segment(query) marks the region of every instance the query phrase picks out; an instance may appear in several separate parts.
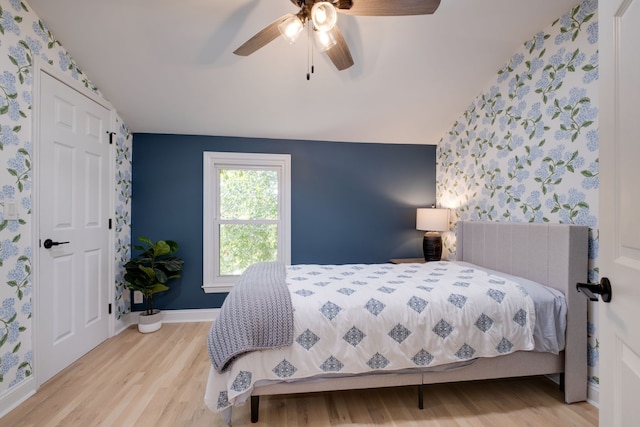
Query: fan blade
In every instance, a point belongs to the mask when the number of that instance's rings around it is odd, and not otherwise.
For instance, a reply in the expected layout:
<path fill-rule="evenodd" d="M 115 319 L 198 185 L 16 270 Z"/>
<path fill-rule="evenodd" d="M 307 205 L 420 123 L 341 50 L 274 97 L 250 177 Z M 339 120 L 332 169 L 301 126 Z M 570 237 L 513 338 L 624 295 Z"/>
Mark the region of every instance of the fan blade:
<path fill-rule="evenodd" d="M 440 0 L 353 0 L 353 4 L 351 8 L 347 9 L 338 9 L 338 12 L 350 15 L 367 16 L 392 16 L 421 15 L 432 14 L 436 11 L 440 4 Z"/>
<path fill-rule="evenodd" d="M 288 14 L 279 18 L 256 34 L 233 52 L 234 54 L 242 56 L 248 56 L 277 38 L 280 34 L 278 27 L 278 25 L 290 17 L 295 16 L 292 14 Z"/>
<path fill-rule="evenodd" d="M 331 31 L 332 34 L 336 40 L 336 44 L 328 50 L 326 52 L 329 57 L 338 70 L 342 71 L 352 66 L 354 62 L 347 44 L 341 32 L 336 25 Z"/>

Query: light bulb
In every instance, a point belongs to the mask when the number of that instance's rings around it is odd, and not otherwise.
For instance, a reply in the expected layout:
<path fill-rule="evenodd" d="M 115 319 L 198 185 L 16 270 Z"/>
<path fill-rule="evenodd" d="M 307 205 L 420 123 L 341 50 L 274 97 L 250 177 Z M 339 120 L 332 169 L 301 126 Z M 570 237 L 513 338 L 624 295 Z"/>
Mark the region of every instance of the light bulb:
<path fill-rule="evenodd" d="M 335 24 L 337 20 L 337 12 L 335 8 L 331 3 L 325 1 L 321 1 L 314 4 L 311 10 L 311 18 L 313 23 L 316 30 L 325 32 L 331 30 Z"/>
<path fill-rule="evenodd" d="M 318 49 L 322 51 L 326 51 L 335 46 L 337 42 L 333 34 L 329 31 L 315 31 L 315 38 Z"/>
<path fill-rule="evenodd" d="M 324 8 L 318 8 L 316 11 L 315 17 L 316 21 L 319 25 L 323 25 L 325 24 L 327 20 L 327 16 L 326 12 Z"/>
<path fill-rule="evenodd" d="M 302 31 L 303 27 L 303 24 L 300 19 L 296 16 L 291 16 L 278 25 L 278 28 L 281 34 L 290 44 L 294 44 Z"/>

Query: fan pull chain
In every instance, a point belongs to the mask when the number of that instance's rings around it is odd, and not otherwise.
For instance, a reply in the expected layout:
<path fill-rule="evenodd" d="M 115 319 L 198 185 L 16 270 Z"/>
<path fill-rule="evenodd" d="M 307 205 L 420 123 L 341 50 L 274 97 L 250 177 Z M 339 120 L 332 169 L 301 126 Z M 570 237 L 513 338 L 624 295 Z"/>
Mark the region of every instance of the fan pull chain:
<path fill-rule="evenodd" d="M 312 26 L 310 23 L 307 27 L 308 35 L 308 39 L 307 62 L 307 72 L 306 76 L 307 80 L 310 80 L 310 75 L 314 73 L 314 53 L 312 35 Z"/>
<path fill-rule="evenodd" d="M 311 36 L 309 40 L 309 45 L 311 52 L 311 72 L 313 75 L 314 71 L 314 54 L 315 50 L 314 49 L 314 45 L 313 34 L 311 30 L 311 24 L 310 26 L 310 34 Z"/>
<path fill-rule="evenodd" d="M 311 62 L 311 32 L 311 25 L 310 22 L 307 26 L 308 39 L 307 52 L 307 72 L 306 77 L 309 82 L 310 78 Z"/>

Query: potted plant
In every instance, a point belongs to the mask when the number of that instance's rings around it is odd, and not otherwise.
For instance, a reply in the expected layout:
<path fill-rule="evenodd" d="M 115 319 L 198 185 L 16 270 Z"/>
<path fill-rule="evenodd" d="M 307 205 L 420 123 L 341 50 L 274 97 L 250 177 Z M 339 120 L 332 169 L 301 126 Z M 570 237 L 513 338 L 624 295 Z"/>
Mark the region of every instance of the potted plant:
<path fill-rule="evenodd" d="M 124 276 L 127 288 L 133 291 L 138 291 L 142 293 L 145 306 L 145 310 L 139 314 L 138 325 L 139 331 L 143 333 L 153 332 L 159 329 L 162 323 L 159 310 L 153 308 L 153 297 L 156 293 L 168 290 L 167 282 L 173 279 L 181 277 L 184 261 L 178 257 L 174 256 L 178 249 L 178 244 L 171 240 L 161 240 L 154 242 L 147 237 L 141 236 L 137 239 L 144 245 L 134 245 L 133 249 L 143 252 L 124 265 L 126 272 Z"/>

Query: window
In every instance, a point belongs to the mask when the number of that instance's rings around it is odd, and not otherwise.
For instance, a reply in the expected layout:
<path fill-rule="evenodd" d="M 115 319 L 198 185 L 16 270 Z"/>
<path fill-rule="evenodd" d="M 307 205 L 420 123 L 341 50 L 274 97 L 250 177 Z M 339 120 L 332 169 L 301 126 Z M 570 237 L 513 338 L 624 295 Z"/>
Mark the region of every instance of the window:
<path fill-rule="evenodd" d="M 271 154 L 204 152 L 203 271 L 203 289 L 207 292 L 225 292 L 230 290 L 238 276 L 250 265 L 257 262 L 278 260 L 290 265 L 290 155 Z"/>

